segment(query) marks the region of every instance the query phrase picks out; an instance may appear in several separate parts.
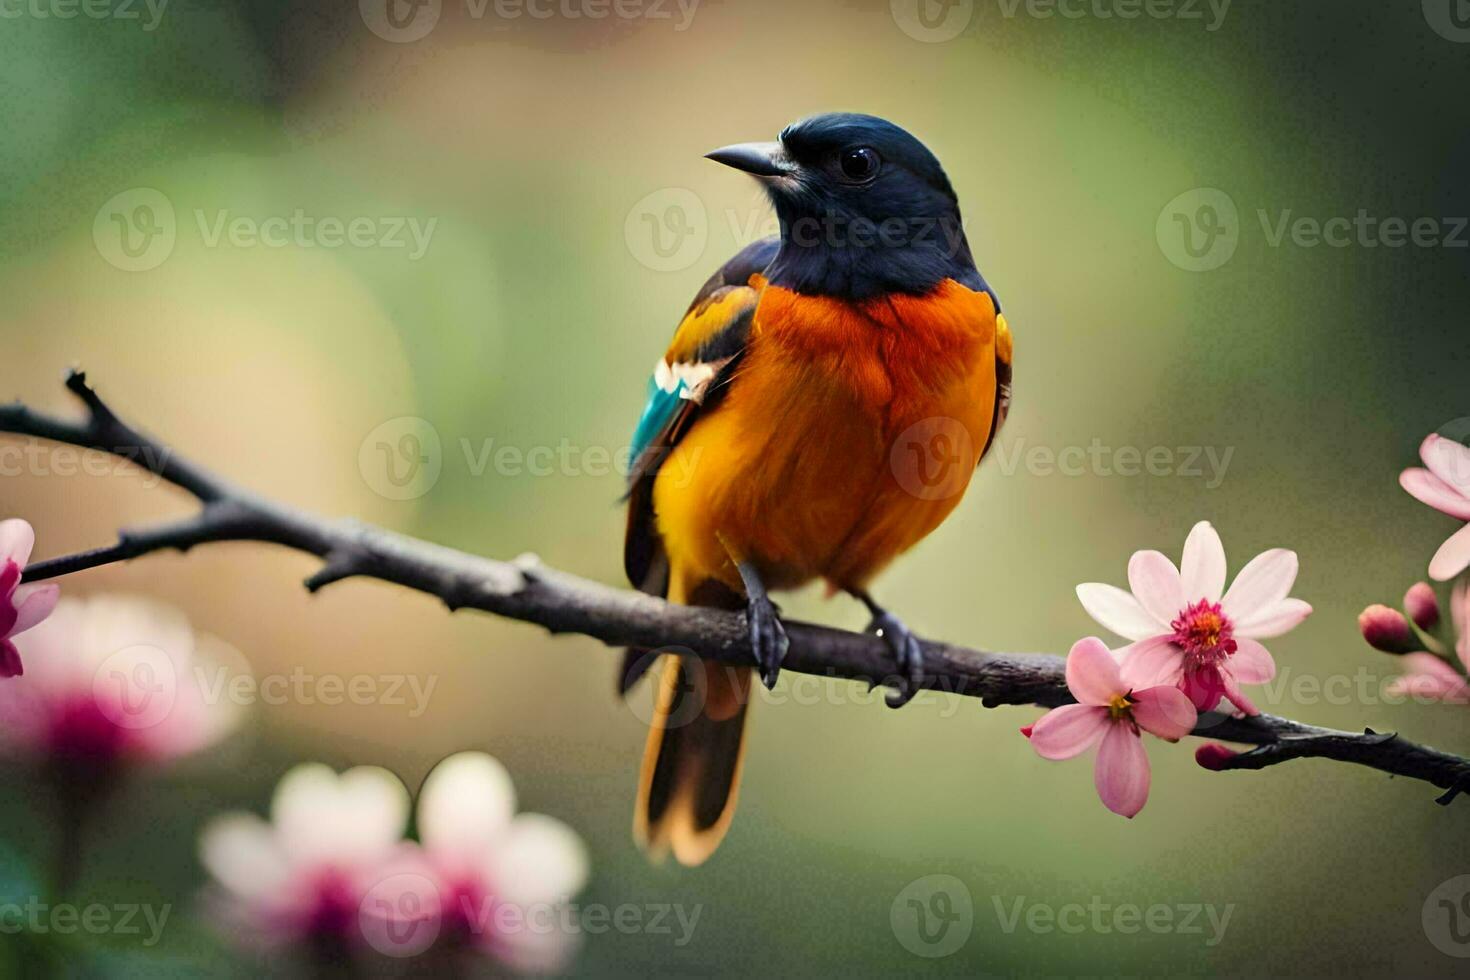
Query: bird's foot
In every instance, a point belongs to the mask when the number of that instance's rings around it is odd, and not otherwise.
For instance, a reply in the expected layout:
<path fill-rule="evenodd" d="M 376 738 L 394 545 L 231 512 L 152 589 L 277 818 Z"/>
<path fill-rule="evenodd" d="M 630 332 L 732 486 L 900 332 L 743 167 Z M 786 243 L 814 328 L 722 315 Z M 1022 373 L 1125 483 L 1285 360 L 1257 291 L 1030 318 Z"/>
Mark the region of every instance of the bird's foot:
<path fill-rule="evenodd" d="M 774 688 L 779 674 L 780 667 L 789 647 L 789 641 L 777 609 L 768 596 L 762 593 L 750 597 L 747 607 L 747 620 L 751 643 L 757 665 L 763 682 L 769 690 Z"/>
<path fill-rule="evenodd" d="M 922 645 L 919 640 L 898 617 L 887 611 L 875 607 L 868 631 L 877 634 L 885 640 L 897 663 L 901 684 L 898 689 L 889 693 L 884 701 L 891 708 L 901 707 L 914 698 L 924 685 L 924 669 Z"/>

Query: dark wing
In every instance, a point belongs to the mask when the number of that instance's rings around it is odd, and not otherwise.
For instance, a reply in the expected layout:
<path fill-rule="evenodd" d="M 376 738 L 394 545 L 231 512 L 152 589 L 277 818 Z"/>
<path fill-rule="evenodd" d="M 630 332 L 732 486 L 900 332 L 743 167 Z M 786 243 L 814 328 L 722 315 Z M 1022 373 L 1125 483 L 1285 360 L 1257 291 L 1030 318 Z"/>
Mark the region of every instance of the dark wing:
<path fill-rule="evenodd" d="M 624 562 L 629 581 L 643 592 L 663 596 L 667 588 L 667 560 L 652 510 L 652 487 L 660 466 L 700 413 L 714 404 L 744 350 L 760 292 L 749 281 L 769 265 L 779 247 L 779 239 L 767 238 L 746 247 L 712 276 L 694 299 L 678 327 L 668 351 L 656 366 L 649 384 L 649 396 L 633 438 Z"/>

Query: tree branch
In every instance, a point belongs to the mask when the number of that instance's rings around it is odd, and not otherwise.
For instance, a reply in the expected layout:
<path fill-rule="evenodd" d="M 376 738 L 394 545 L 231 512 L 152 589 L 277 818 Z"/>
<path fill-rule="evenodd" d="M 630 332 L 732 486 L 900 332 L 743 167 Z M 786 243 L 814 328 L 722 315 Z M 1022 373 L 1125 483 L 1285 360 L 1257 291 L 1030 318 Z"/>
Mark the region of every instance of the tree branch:
<path fill-rule="evenodd" d="M 0 407 L 0 433 L 38 438 L 102 451 L 130 460 L 192 494 L 203 506 L 193 517 L 122 532 L 114 545 L 29 565 L 24 580 L 37 581 L 166 550 L 227 541 L 269 542 L 314 555 L 324 563 L 304 584 L 313 591 L 350 577 L 375 578 L 438 597 L 450 610 L 474 609 L 539 625 L 554 633 L 581 633 L 617 647 L 678 648 L 715 663 L 744 666 L 753 663 L 744 617 L 739 613 L 673 605 L 635 591 L 613 588 L 550 568 L 529 554 L 509 563 L 481 557 L 350 520 L 331 520 L 253 495 L 202 469 L 120 419 L 75 370 L 65 384 L 87 409 L 84 419 L 70 420 L 35 411 L 19 403 Z M 1202 716 L 1194 735 L 1257 746 L 1254 750 L 1212 760 L 1213 769 L 1259 769 L 1300 758 L 1333 759 L 1428 782 L 1446 791 L 1438 800 L 1446 804 L 1462 791 L 1470 792 L 1470 760 L 1370 730 L 1356 735 L 1268 715 L 1245 719 L 1210 713 Z M 1050 708 L 1073 701 L 1065 685 L 1063 659 L 1053 655 L 1014 655 L 983 652 L 934 641 L 923 642 L 928 690 L 978 698 L 987 706 L 1032 704 Z M 787 626 L 791 645 L 782 669 L 826 677 L 898 685 L 902 677 L 881 638 L 792 621 Z"/>

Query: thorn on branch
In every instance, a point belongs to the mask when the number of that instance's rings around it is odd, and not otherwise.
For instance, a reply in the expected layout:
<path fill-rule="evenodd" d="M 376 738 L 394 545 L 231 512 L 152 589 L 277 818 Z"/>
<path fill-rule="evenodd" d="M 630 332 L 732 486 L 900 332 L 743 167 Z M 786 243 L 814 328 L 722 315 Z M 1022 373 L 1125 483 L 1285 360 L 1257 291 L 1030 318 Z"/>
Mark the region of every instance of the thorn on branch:
<path fill-rule="evenodd" d="M 1437 804 L 1448 807 L 1461 793 L 1470 793 L 1470 771 L 1466 771 L 1459 776 L 1446 792 L 1435 800 Z"/>
<path fill-rule="evenodd" d="M 327 555 L 321 568 L 304 581 L 305 589 L 314 594 L 327 586 L 351 577 L 357 574 L 357 564 L 354 556 L 343 551 L 334 551 Z"/>
<path fill-rule="evenodd" d="M 524 552 L 509 563 L 522 572 L 528 579 L 539 579 L 539 573 L 547 567 L 540 556 L 533 552 Z"/>
<path fill-rule="evenodd" d="M 86 406 L 95 426 L 100 427 L 118 424 L 116 416 L 87 381 L 86 372 L 79 368 L 73 368 L 68 370 L 65 380 L 66 387 Z"/>

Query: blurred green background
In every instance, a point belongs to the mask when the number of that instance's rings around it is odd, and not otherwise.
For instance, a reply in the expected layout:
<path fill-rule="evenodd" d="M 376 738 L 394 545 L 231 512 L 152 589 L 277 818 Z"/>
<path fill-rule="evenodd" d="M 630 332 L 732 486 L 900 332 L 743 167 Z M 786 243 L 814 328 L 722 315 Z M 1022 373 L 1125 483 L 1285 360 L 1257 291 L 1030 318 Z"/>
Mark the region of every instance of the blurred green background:
<path fill-rule="evenodd" d="M 269 495 L 503 558 L 533 550 L 554 566 L 621 583 L 621 479 L 603 457 L 625 448 L 649 372 L 686 302 L 712 270 L 771 221 L 752 182 L 700 158 L 712 146 L 762 138 L 810 112 L 846 108 L 888 116 L 921 136 L 944 162 L 961 198 L 977 263 L 1003 299 L 1017 342 L 1016 408 L 994 455 L 949 523 L 879 580 L 879 594 L 921 633 L 991 649 L 1058 652 L 1096 631 L 1071 591 L 1082 580 L 1121 582 L 1132 550 L 1155 546 L 1175 556 L 1195 520 L 1217 524 L 1233 566 L 1273 545 L 1299 550 L 1312 620 L 1270 646 L 1289 677 L 1392 676 L 1393 663 L 1362 645 L 1353 618 L 1367 602 L 1396 601 L 1453 526 L 1396 487 L 1423 434 L 1470 413 L 1467 234 L 1439 247 L 1273 244 L 1269 226 L 1303 217 L 1447 218 L 1468 213 L 1470 45 L 1420 0 L 1237 1 L 1198 17 L 1106 16 L 1130 5 L 1101 0 L 1069 18 L 1005 0 L 916 2 L 704 3 L 663 17 L 522 17 L 446 0 L 426 37 L 393 41 L 369 30 L 373 4 L 172 0 L 157 19 L 38 16 L 49 0 L 26 0 L 0 21 L 0 397 L 68 408 L 57 377 L 81 362 L 112 402 L 197 459 Z M 891 973 L 1071 975 L 1452 973 L 1463 965 L 1430 945 L 1421 922 L 1425 898 L 1444 879 L 1470 871 L 1469 810 L 1434 806 L 1432 788 L 1330 763 L 1301 762 L 1259 773 L 1207 774 L 1184 747 L 1150 746 L 1156 780 L 1150 806 L 1130 823 L 1102 809 L 1086 762 L 1042 763 L 1015 732 L 1038 712 L 933 698 L 891 714 L 851 684 L 780 690 L 754 709 L 740 815 L 722 850 L 699 871 L 647 866 L 628 834 L 644 724 L 612 695 L 613 655 L 595 642 L 469 614 L 376 583 L 346 582 L 311 598 L 299 586 L 314 564 L 294 554 L 242 544 L 85 573 L 68 590 L 143 592 L 170 600 L 245 653 L 257 673 L 409 674 L 438 680 L 429 706 L 258 705 L 243 735 L 209 755 L 130 785 L 84 873 L 83 899 L 176 904 L 159 952 L 180 970 L 254 970 L 221 950 L 193 914 L 198 826 L 222 808 L 263 809 L 278 775 L 297 760 L 387 765 L 414 787 L 443 754 L 481 747 L 507 762 L 527 808 L 563 817 L 589 840 L 595 878 L 583 902 L 701 906 L 692 942 L 652 934 L 589 936 L 575 971 L 596 976 Z M 0 511 L 33 521 L 43 557 L 103 543 L 119 526 L 185 510 L 185 498 L 128 474 L 92 478 L 30 472 L 0 481 Z M 1232 906 L 1225 936 L 1005 928 L 1015 903 Z M 1295 697 L 1259 697 L 1263 709 L 1326 725 L 1394 730 L 1448 749 L 1470 750 L 1465 709 Z M 220 215 L 257 222 L 298 211 L 314 218 L 433 221 L 427 248 L 212 240 Z M 901 891 L 929 875 L 954 875 L 972 896 L 973 932 L 951 956 L 916 957 L 889 924 Z M 1238 210 L 1236 251 L 1212 271 L 1181 269 L 1165 205 L 1196 187 L 1222 190 Z M 425 419 L 442 445 L 438 481 L 401 501 L 360 449 L 378 427 Z M 128 258 L 108 221 L 140 187 L 159 192 L 174 215 L 172 249 Z M 1093 445 L 1176 450 L 1168 473 L 1057 472 L 1046 455 Z M 41 852 L 50 833 L 23 771 L 5 770 L 0 839 L 14 853 Z M 862 609 L 812 591 L 785 600 L 788 614 L 860 628 Z M 1231 453 L 1223 473 L 1186 468 L 1191 446 Z M 568 447 L 547 470 L 492 453 Z"/>

